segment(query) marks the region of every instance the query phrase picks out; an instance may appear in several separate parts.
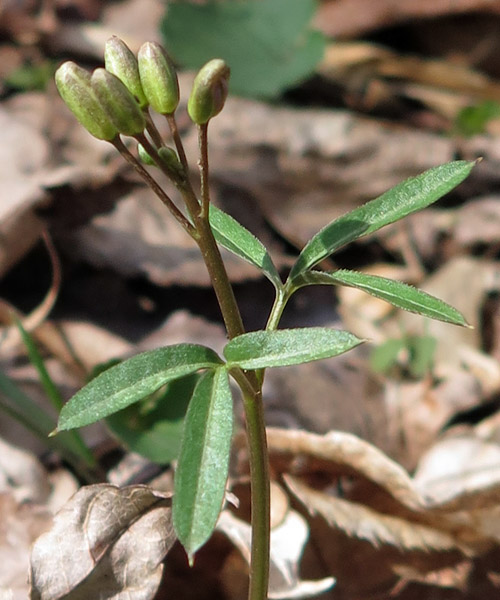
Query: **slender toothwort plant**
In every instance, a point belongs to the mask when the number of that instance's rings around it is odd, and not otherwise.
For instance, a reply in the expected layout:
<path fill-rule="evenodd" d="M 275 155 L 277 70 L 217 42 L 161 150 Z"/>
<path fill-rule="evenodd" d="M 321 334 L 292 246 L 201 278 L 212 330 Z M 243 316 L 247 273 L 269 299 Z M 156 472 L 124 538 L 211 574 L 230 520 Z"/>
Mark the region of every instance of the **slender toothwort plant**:
<path fill-rule="evenodd" d="M 340 355 L 365 341 L 348 332 L 329 328 L 277 329 L 287 301 L 300 287 L 312 285 L 341 285 L 357 288 L 401 308 L 458 325 L 467 325 L 462 315 L 448 304 L 408 285 L 380 277 L 342 269 L 329 272 L 314 270 L 316 265 L 347 244 L 432 203 L 458 185 L 471 172 L 474 162 L 456 161 L 429 170 L 396 186 L 376 199 L 329 223 L 304 246 L 284 283 L 264 245 L 233 218 L 210 203 L 207 132 L 209 123 L 223 108 L 228 92 L 229 68 L 222 59 L 210 60 L 197 74 L 188 103 L 188 114 L 198 128 L 199 146 L 200 195 L 195 192 L 190 180 L 188 162 L 174 116 L 179 102 L 179 87 L 173 63 L 160 44 L 145 42 L 136 57 L 122 41 L 113 36 L 105 46 L 105 67 L 90 73 L 71 62 L 64 63 L 56 72 L 56 83 L 62 98 L 83 126 L 95 137 L 110 142 L 148 185 L 187 234 L 198 244 L 218 301 L 229 339 L 221 357 L 209 348 L 194 344 L 178 344 L 142 353 L 102 373 L 74 395 L 61 411 L 56 432 L 85 426 L 114 413 L 158 390 L 164 384 L 194 373 L 201 373 L 186 414 L 183 440 L 175 476 L 173 524 L 192 564 L 195 552 L 210 538 L 224 502 L 232 431 L 232 400 L 229 376 L 239 385 L 243 401 L 250 460 L 252 507 L 251 514 L 252 536 L 249 600 L 267 599 L 269 566 L 270 502 L 268 463 L 262 394 L 265 368 L 292 365 Z M 275 298 L 264 330 L 246 333 L 220 251 L 221 246 L 260 269 L 275 287 Z M 169 178 L 183 202 L 176 204 L 147 168 L 155 167 Z M 174 147 L 167 146 L 151 118 L 150 109 L 166 117 Z M 122 140 L 122 135 L 134 138 L 138 145 L 135 153 Z"/>

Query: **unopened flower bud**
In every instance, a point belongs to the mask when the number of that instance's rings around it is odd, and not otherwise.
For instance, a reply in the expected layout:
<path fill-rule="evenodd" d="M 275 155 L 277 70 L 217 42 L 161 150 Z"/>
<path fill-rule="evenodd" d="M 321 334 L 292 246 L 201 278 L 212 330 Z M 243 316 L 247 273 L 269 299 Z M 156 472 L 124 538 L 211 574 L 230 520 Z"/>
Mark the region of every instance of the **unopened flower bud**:
<path fill-rule="evenodd" d="M 168 146 L 164 146 L 159 149 L 158 153 L 160 157 L 169 170 L 171 171 L 173 175 L 179 177 L 184 175 L 184 169 L 181 163 L 175 150 Z"/>
<path fill-rule="evenodd" d="M 141 82 L 146 98 L 153 109 L 160 114 L 173 114 L 177 107 L 179 102 L 179 85 L 175 68 L 170 58 L 163 47 L 159 44 L 155 42 L 146 42 L 141 47 L 138 53 L 138 63 Z"/>
<path fill-rule="evenodd" d="M 142 133 L 146 125 L 144 116 L 136 100 L 122 82 L 114 75 L 110 73 L 103 68 L 98 68 L 93 73 L 91 79 L 92 88 L 109 118 L 120 134 L 132 136 Z"/>
<path fill-rule="evenodd" d="M 205 124 L 222 110 L 228 94 L 228 82 L 230 74 L 229 66 L 221 59 L 213 59 L 202 67 L 196 76 L 188 103 L 188 112 L 193 122 L 199 125 Z"/>
<path fill-rule="evenodd" d="M 155 163 L 153 159 L 150 155 L 145 149 L 142 144 L 138 144 L 138 155 L 140 160 L 145 164 L 149 166 L 155 166 Z"/>
<path fill-rule="evenodd" d="M 104 56 L 105 60 L 105 67 L 107 71 L 113 74 L 120 79 L 130 92 L 136 99 L 143 110 L 147 106 L 148 102 L 142 88 L 140 79 L 137 59 L 133 53 L 125 43 L 121 39 L 116 36 L 112 36 L 106 43 Z"/>
<path fill-rule="evenodd" d="M 96 138 L 109 141 L 113 140 L 119 133 L 106 113 L 91 86 L 91 74 L 73 62 L 69 61 L 62 64 L 57 70 L 55 74 L 56 85 L 63 100 L 81 124 Z"/>

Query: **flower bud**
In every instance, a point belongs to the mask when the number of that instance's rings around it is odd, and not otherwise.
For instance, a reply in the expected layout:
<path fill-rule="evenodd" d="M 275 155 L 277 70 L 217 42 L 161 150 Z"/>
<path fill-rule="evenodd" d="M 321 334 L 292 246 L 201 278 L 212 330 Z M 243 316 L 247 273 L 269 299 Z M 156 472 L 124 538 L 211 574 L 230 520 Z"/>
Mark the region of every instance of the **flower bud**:
<path fill-rule="evenodd" d="M 118 134 L 117 130 L 102 107 L 91 86 L 91 74 L 73 62 L 69 61 L 62 64 L 57 70 L 55 74 L 56 85 L 63 100 L 81 124 L 96 138 L 109 141 L 113 140 Z"/>
<path fill-rule="evenodd" d="M 188 112 L 193 122 L 199 125 L 205 124 L 222 110 L 228 94 L 228 82 L 230 74 L 229 66 L 221 59 L 213 59 L 202 67 L 196 76 L 188 103 Z"/>
<path fill-rule="evenodd" d="M 93 73 L 91 79 L 91 85 L 104 110 L 119 133 L 126 135 L 133 136 L 142 133 L 146 125 L 144 116 L 136 100 L 122 82 L 114 75 L 110 73 L 103 68 L 98 68 Z"/>
<path fill-rule="evenodd" d="M 130 92 L 136 99 L 142 109 L 146 108 L 148 103 L 141 84 L 137 60 L 134 54 L 122 40 L 116 36 L 112 36 L 106 43 L 104 56 L 105 60 L 105 67 L 107 71 L 113 74 L 120 79 Z"/>
<path fill-rule="evenodd" d="M 141 83 L 146 97 L 153 109 L 160 114 L 173 114 L 177 107 L 179 102 L 179 86 L 176 72 L 173 63 L 163 47 L 159 44 L 155 42 L 146 42 L 141 47 L 138 53 L 138 63 Z"/>
<path fill-rule="evenodd" d="M 168 146 L 164 146 L 159 149 L 158 153 L 160 157 L 164 163 L 173 175 L 177 177 L 183 177 L 185 173 L 182 165 L 175 150 Z"/>
<path fill-rule="evenodd" d="M 149 166 L 155 166 L 155 163 L 153 159 L 148 152 L 147 152 L 142 144 L 138 144 L 138 155 L 140 160 L 145 164 Z"/>

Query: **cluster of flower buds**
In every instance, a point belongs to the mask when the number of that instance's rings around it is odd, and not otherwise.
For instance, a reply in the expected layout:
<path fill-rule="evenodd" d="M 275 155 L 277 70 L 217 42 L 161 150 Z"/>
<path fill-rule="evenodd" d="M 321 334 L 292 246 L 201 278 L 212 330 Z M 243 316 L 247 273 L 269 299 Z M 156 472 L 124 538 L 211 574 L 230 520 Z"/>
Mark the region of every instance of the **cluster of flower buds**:
<path fill-rule="evenodd" d="M 163 115 L 173 115 L 179 103 L 179 86 L 176 72 L 171 59 L 160 44 L 153 42 L 143 44 L 136 57 L 123 41 L 113 36 L 105 45 L 105 68 L 98 68 L 91 74 L 72 62 L 66 62 L 59 67 L 55 77 L 57 87 L 62 98 L 78 120 L 92 135 L 102 140 L 113 141 L 118 135 L 137 136 L 142 134 L 146 126 L 145 112 L 150 108 Z M 226 100 L 229 75 L 229 69 L 225 62 L 215 58 L 202 67 L 195 80 L 188 104 L 188 113 L 196 125 L 204 125 L 221 111 Z"/>

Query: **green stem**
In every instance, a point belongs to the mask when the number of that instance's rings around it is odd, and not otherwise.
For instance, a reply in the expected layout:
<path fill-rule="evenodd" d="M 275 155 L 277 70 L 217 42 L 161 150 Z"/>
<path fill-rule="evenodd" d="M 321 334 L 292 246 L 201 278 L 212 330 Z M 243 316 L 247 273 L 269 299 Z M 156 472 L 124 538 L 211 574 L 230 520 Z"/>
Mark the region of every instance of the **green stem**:
<path fill-rule="evenodd" d="M 270 531 L 270 486 L 266 435 L 262 397 L 262 387 L 255 373 L 238 370 L 233 374 L 242 391 L 246 422 L 249 451 L 252 507 L 251 512 L 252 541 L 249 592 L 248 600 L 265 600 L 268 594 Z M 209 222 L 209 205 L 207 131 L 207 126 L 200 128 L 200 167 L 202 195 L 201 206 L 188 179 L 173 181 L 181 193 L 192 221 L 193 237 L 198 244 L 215 292 L 228 335 L 230 339 L 245 333 L 241 316 L 227 272 Z M 167 115 L 179 157 L 187 173 L 187 161 L 173 116 Z M 140 140 L 161 170 L 172 179 L 154 148 L 148 143 L 147 139 Z"/>
<path fill-rule="evenodd" d="M 275 300 L 270 313 L 268 319 L 266 326 L 266 331 L 272 331 L 276 330 L 289 297 L 284 289 L 283 291 L 280 290 L 276 295 Z"/>
<path fill-rule="evenodd" d="M 266 600 L 268 595 L 270 536 L 270 489 L 267 444 L 262 395 L 262 388 L 255 373 L 238 371 L 234 375 L 242 391 L 249 451 L 251 487 L 251 521 L 252 539 L 249 589 L 248 600 Z M 200 234 L 198 244 L 205 260 L 226 326 L 229 339 L 244 332 L 241 317 L 227 273 L 209 222 L 209 209 L 210 199 L 208 179 L 208 128 L 206 124 L 199 127 L 199 163 L 201 183 L 201 212 L 197 214 L 194 220 L 195 227 Z"/>
<path fill-rule="evenodd" d="M 219 249 L 216 242 L 210 225 L 208 219 L 198 214 L 194 216 L 194 221 L 195 227 L 199 235 L 197 242 L 201 252 L 213 286 L 221 311 L 229 339 L 242 335 L 245 331 L 239 309 L 235 298 L 233 289 L 229 280 Z"/>
<path fill-rule="evenodd" d="M 270 542 L 270 487 L 267 445 L 262 396 L 260 391 L 257 395 L 251 396 L 245 393 L 243 394 L 249 454 L 251 485 L 251 525 L 252 529 L 251 548 L 251 561 L 248 600 L 266 600 L 268 596 Z"/>

